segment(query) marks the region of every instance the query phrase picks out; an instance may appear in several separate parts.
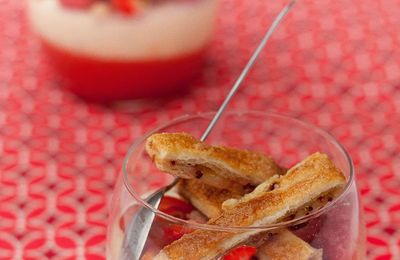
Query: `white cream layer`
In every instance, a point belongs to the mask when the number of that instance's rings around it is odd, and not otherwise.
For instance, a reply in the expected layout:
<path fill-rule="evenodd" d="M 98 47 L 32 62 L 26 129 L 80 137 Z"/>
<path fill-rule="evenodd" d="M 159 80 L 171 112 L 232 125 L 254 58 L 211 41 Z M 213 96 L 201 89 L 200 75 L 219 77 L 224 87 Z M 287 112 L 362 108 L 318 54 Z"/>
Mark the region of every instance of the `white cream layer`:
<path fill-rule="evenodd" d="M 34 29 L 44 40 L 57 47 L 72 52 L 102 59 L 127 60 L 138 59 L 142 60 L 151 59 L 165 59 L 190 53 L 201 49 L 209 42 L 213 29 L 217 6 L 217 0 L 201 0 L 182 2 L 172 2 L 149 8 L 137 15 L 126 16 L 113 12 L 82 11 L 65 8 L 56 0 L 28 0 L 29 9 L 29 16 Z"/>

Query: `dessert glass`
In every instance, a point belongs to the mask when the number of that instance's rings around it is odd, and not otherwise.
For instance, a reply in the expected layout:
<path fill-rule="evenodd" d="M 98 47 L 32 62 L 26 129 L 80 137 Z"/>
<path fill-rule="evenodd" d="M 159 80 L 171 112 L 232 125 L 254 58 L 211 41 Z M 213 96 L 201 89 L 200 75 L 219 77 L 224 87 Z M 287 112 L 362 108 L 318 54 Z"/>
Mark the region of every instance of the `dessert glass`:
<path fill-rule="evenodd" d="M 117 181 L 111 203 L 107 242 L 107 259 L 124 259 L 123 255 L 129 255 L 129 248 L 122 246 L 130 241 L 129 230 L 130 224 L 138 209 L 152 210 L 156 216 L 142 259 L 150 259 L 160 251 L 166 243 L 171 242 L 170 229 L 164 227 L 173 227 L 183 230 L 212 229 L 217 231 L 232 232 L 264 231 L 272 233 L 278 229 L 286 228 L 307 242 L 315 248 L 323 248 L 323 259 L 365 259 L 365 236 L 353 164 L 349 155 L 340 143 L 331 135 L 318 127 L 290 117 L 269 113 L 251 111 L 227 112 L 220 120 L 207 139 L 208 144 L 221 145 L 245 149 L 256 150 L 272 156 L 279 165 L 289 168 L 309 155 L 317 151 L 328 154 L 335 164 L 340 168 L 347 179 L 345 189 L 339 196 L 324 207 L 301 218 L 275 224 L 258 227 L 243 228 L 239 227 L 219 227 L 200 223 L 195 220 L 185 220 L 172 216 L 153 208 L 146 203 L 145 199 L 148 195 L 172 182 L 173 177 L 156 169 L 151 160 L 144 151 L 144 144 L 147 137 L 155 132 L 187 132 L 199 138 L 215 113 L 205 113 L 178 118 L 138 138 L 129 150 Z"/>
<path fill-rule="evenodd" d="M 28 0 L 28 14 L 32 27 L 41 40 L 43 46 L 65 86 L 78 95 L 90 100 L 104 102 L 116 100 L 171 95 L 188 87 L 189 81 L 197 75 L 201 70 L 205 53 L 213 32 L 217 6 L 217 0 L 169 0 L 165 1 L 127 0 Z M 112 2 L 128 2 L 140 4 L 140 8 L 129 13 L 116 10 Z M 81 7 L 75 3 L 88 3 Z M 62 3 L 69 3 L 72 7 Z"/>

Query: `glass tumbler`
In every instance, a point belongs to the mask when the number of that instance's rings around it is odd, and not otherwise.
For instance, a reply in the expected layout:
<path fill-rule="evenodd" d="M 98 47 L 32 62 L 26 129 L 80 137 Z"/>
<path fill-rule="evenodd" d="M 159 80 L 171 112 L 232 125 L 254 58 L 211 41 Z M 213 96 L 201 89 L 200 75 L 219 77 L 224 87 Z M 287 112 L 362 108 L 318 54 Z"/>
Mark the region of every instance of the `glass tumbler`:
<path fill-rule="evenodd" d="M 219 0 L 201 0 L 191 1 L 169 0 L 160 1 L 126 0 L 105 1 L 101 0 L 68 1 L 62 0 L 27 0 L 27 12 L 31 26 L 42 43 L 43 49 L 51 62 L 60 82 L 70 91 L 87 100 L 106 103 L 119 100 L 161 97 L 168 95 L 175 95 L 189 88 L 191 82 L 202 70 L 207 51 L 213 36 Z"/>
<path fill-rule="evenodd" d="M 307 216 L 301 218 L 259 227 L 223 227 L 207 225 L 201 216 L 188 220 L 185 216 L 191 212 L 192 206 L 182 200 L 173 197 L 164 197 L 159 208 L 153 208 L 145 201 L 148 196 L 159 189 L 168 185 L 175 179 L 171 176 L 159 171 L 147 155 L 144 149 L 146 137 L 158 132 L 186 132 L 199 138 L 215 113 L 206 113 L 184 116 L 169 122 L 138 138 L 127 153 L 124 163 L 117 181 L 111 202 L 107 242 L 107 259 L 126 259 L 130 249 L 125 245 L 132 241 L 132 237 L 129 231 L 133 224 L 132 220 L 140 209 L 153 212 L 155 218 L 142 255 L 141 259 L 152 259 L 167 245 L 180 237 L 185 233 L 203 229 L 219 232 L 252 232 L 271 236 L 283 228 L 288 230 L 316 249 L 322 249 L 323 259 L 331 260 L 361 259 L 365 259 L 365 236 L 354 169 L 351 158 L 341 144 L 331 135 L 318 127 L 290 117 L 276 114 L 252 111 L 237 111 L 227 113 L 222 117 L 207 139 L 206 143 L 259 151 L 272 156 L 278 164 L 284 167 L 289 168 L 309 155 L 317 151 L 328 154 L 347 179 L 343 192 L 324 207 Z"/>

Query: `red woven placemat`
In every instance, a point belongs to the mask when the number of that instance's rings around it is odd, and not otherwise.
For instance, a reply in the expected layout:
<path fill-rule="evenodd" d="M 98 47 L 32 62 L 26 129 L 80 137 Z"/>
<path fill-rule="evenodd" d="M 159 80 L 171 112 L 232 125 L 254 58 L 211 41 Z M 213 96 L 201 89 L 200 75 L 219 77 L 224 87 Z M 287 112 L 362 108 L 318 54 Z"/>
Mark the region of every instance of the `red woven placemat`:
<path fill-rule="evenodd" d="M 264 31 L 262 25 L 267 25 L 271 20 L 268 1 L 223 1 L 216 36 L 210 49 L 208 63 L 201 78 L 193 84 L 193 91 L 184 97 L 171 100 L 146 102 L 132 102 L 130 106 L 104 107 L 85 103 L 58 88 L 52 69 L 41 52 L 40 45 L 32 35 L 24 15 L 24 1 L 0 0 L 0 259 L 104 259 L 107 204 L 125 152 L 135 138 L 155 125 L 182 114 L 216 109 Z M 400 180 L 399 176 L 400 158 L 400 0 L 329 0 L 323 1 L 301 0 L 279 29 L 231 106 L 240 109 L 268 110 L 299 117 L 322 127 L 337 137 L 350 152 L 354 160 L 366 218 L 368 238 L 368 256 L 372 259 L 400 259 Z"/>

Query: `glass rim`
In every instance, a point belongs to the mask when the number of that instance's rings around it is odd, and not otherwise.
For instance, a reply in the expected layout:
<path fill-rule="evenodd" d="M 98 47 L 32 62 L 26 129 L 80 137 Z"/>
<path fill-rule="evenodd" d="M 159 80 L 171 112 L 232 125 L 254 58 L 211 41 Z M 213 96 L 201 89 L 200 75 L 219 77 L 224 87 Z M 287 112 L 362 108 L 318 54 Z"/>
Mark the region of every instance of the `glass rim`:
<path fill-rule="evenodd" d="M 160 125 L 145 133 L 135 140 L 129 149 L 125 157 L 122 168 L 123 174 L 123 184 L 133 198 L 142 206 L 152 211 L 157 216 L 159 216 L 173 223 L 192 227 L 196 229 L 212 230 L 217 231 L 239 232 L 248 231 L 265 231 L 303 223 L 311 219 L 318 217 L 330 209 L 345 197 L 354 181 L 355 177 L 353 162 L 348 152 L 338 140 L 330 133 L 315 125 L 290 116 L 277 113 L 252 110 L 238 110 L 234 111 L 225 112 L 225 115 L 229 114 L 240 115 L 248 114 L 258 116 L 266 116 L 288 120 L 310 128 L 314 130 L 319 134 L 325 137 L 343 154 L 347 161 L 349 168 L 349 175 L 346 179 L 346 183 L 342 192 L 333 200 L 323 207 L 309 214 L 290 220 L 277 223 L 264 225 L 255 227 L 226 226 L 217 226 L 208 224 L 204 224 L 178 218 L 163 212 L 153 207 L 146 201 L 140 197 L 128 180 L 127 166 L 130 160 L 132 154 L 138 146 L 146 140 L 148 136 L 159 131 L 160 130 L 172 125 L 192 119 L 199 118 L 206 118 L 214 116 L 215 111 L 209 112 L 203 112 L 192 114 L 187 114 L 171 120 L 167 123 Z"/>

